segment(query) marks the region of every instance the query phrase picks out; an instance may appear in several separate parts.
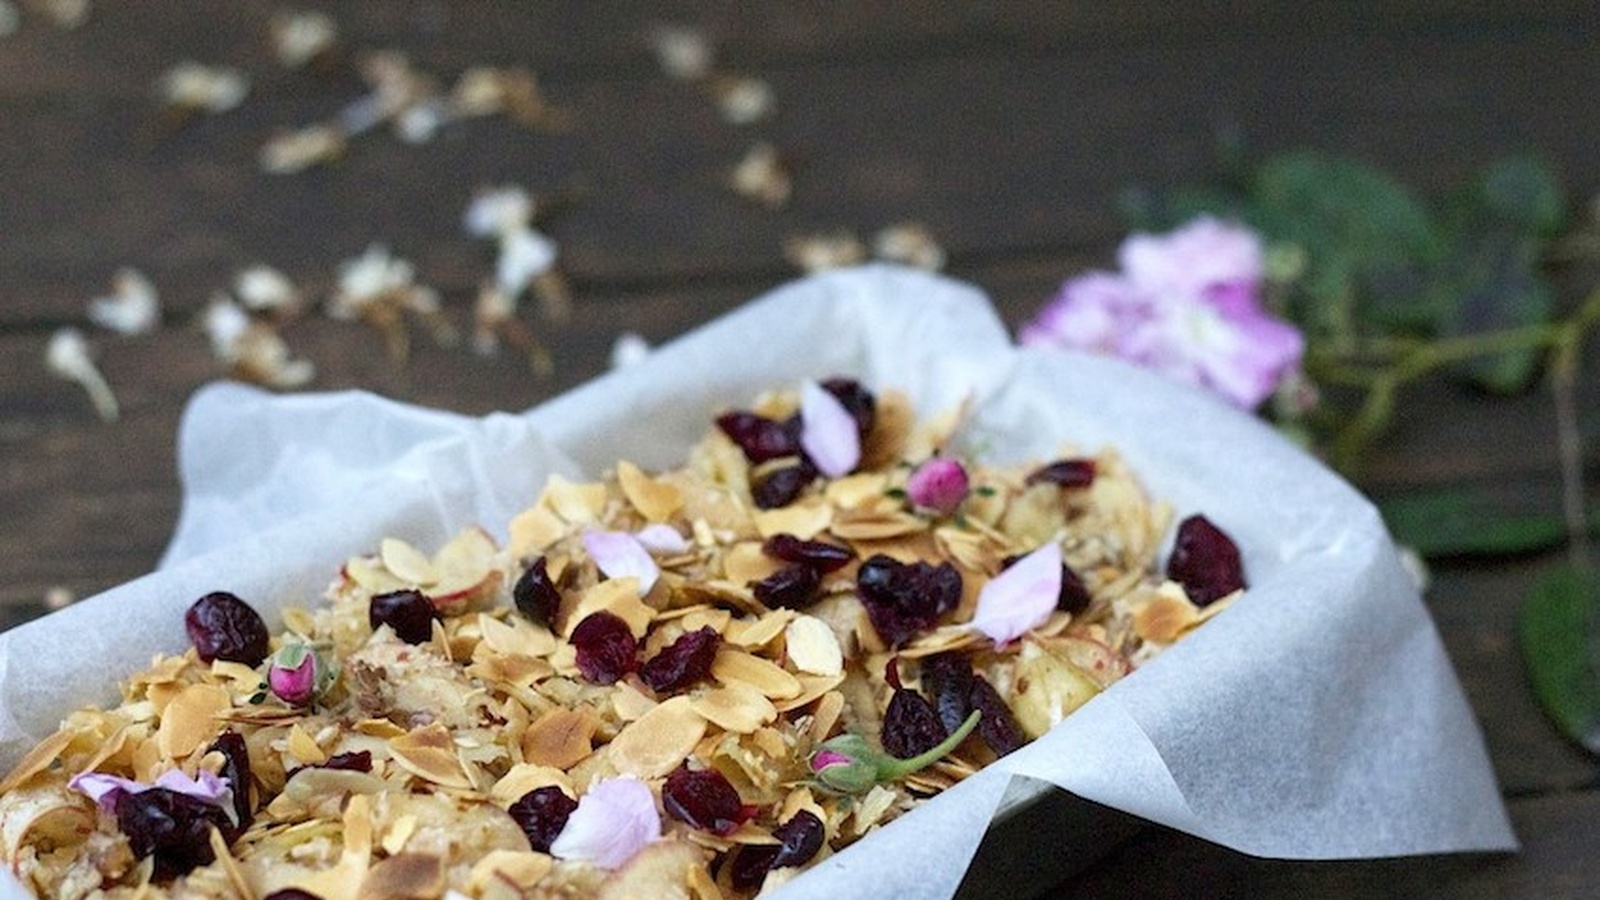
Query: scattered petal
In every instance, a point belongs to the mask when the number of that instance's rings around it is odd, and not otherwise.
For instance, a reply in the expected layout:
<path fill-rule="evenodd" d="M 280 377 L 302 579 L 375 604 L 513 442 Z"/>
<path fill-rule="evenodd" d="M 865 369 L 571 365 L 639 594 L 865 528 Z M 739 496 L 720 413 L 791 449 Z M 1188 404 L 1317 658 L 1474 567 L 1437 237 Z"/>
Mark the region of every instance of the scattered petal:
<path fill-rule="evenodd" d="M 227 780 L 203 768 L 196 778 L 192 778 L 179 769 L 171 769 L 161 775 L 151 784 L 98 772 L 84 772 L 74 776 L 68 781 L 68 787 L 83 793 L 108 813 L 114 813 L 118 793 L 139 793 L 155 788 L 161 788 L 196 798 L 225 809 L 232 808 L 232 790 Z"/>
<path fill-rule="evenodd" d="M 123 268 L 114 276 L 111 296 L 91 298 L 88 305 L 88 318 L 96 325 L 124 335 L 146 334 L 154 330 L 160 323 L 160 311 L 159 298 L 155 288 L 143 274 L 132 268 Z"/>
<path fill-rule="evenodd" d="M 860 433 L 855 418 L 834 395 L 812 380 L 802 384 L 800 413 L 802 424 L 800 442 L 802 447 L 820 472 L 829 477 L 837 478 L 849 473 L 859 464 L 861 457 Z"/>
<path fill-rule="evenodd" d="M 1026 555 L 986 583 L 980 590 L 970 627 L 983 633 L 999 645 L 1007 644 L 1044 622 L 1056 607 L 1061 588 L 1063 562 L 1060 546 L 1053 540 Z"/>
<path fill-rule="evenodd" d="M 106 380 L 94 363 L 88 343 L 77 329 L 66 327 L 55 332 L 46 348 L 46 366 L 53 374 L 78 383 L 85 389 L 98 415 L 105 421 L 115 421 L 119 415 L 119 405 Z"/>
<path fill-rule="evenodd" d="M 585 548 L 600 570 L 608 578 L 632 577 L 638 579 L 640 596 L 647 594 L 653 586 L 659 575 L 659 569 L 648 551 L 638 538 L 625 532 L 591 530 L 584 533 L 583 542 Z"/>
<path fill-rule="evenodd" d="M 678 530 L 667 524 L 658 523 L 644 526 L 634 535 L 641 545 L 651 552 L 670 555 L 686 553 L 691 549 L 691 545 Z"/>
<path fill-rule="evenodd" d="M 635 778 L 624 776 L 600 782 L 583 795 L 561 832 L 551 844 L 550 853 L 560 859 L 587 861 L 606 869 L 616 869 L 624 864 L 646 845 L 661 837 L 661 823 L 652 791 L 645 783 Z"/>

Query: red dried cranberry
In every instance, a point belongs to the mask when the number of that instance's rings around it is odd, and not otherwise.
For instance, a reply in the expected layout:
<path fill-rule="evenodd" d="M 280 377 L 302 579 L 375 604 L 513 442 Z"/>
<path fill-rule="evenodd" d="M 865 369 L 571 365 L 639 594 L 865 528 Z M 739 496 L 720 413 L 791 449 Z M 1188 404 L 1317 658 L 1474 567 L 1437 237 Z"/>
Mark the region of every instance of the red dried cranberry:
<path fill-rule="evenodd" d="M 595 684 L 606 685 L 614 683 L 636 668 L 637 643 L 628 624 L 615 614 L 600 610 L 585 617 L 573 631 L 570 640 L 576 651 L 576 664 L 584 678 Z"/>
<path fill-rule="evenodd" d="M 936 654 L 924 659 L 921 665 L 921 687 L 931 699 L 941 723 L 948 733 L 960 727 L 972 711 L 971 694 L 975 676 L 970 662 L 965 655 L 953 651 Z"/>
<path fill-rule="evenodd" d="M 639 672 L 643 681 L 659 694 L 682 690 L 708 677 L 722 639 L 715 629 L 707 625 L 695 631 L 685 633 L 640 666 Z"/>
<path fill-rule="evenodd" d="M 223 756 L 224 763 L 218 775 L 227 780 L 232 792 L 233 807 L 237 824 L 227 823 L 222 829 L 223 835 L 231 844 L 252 822 L 253 812 L 250 796 L 252 784 L 252 770 L 245 738 L 238 733 L 230 730 L 223 733 L 209 746 L 208 752 L 217 752 Z"/>
<path fill-rule="evenodd" d="M 341 753 L 330 756 L 324 762 L 317 764 L 319 768 L 365 772 L 372 772 L 372 756 L 370 751 L 363 750 Z"/>
<path fill-rule="evenodd" d="M 1167 576 L 1183 585 L 1188 596 L 1196 605 L 1204 606 L 1245 586 L 1239 550 L 1231 538 L 1203 516 L 1196 514 L 1180 522 L 1173 549 L 1166 567 Z"/>
<path fill-rule="evenodd" d="M 981 712 L 975 731 L 997 755 L 1003 756 L 1023 746 L 1027 740 L 1026 736 L 1009 707 L 995 688 L 981 675 L 975 675 L 969 693 L 970 707 Z"/>
<path fill-rule="evenodd" d="M 763 544 L 763 552 L 767 555 L 786 562 L 804 565 L 821 573 L 832 572 L 844 567 L 855 555 L 848 547 L 821 541 L 808 541 L 791 534 L 779 533 L 767 539 Z"/>
<path fill-rule="evenodd" d="M 907 759 L 929 751 L 949 736 L 937 713 L 925 697 L 907 688 L 894 691 L 884 715 L 880 740 L 886 753 L 900 759 Z"/>
<path fill-rule="evenodd" d="M 736 890 L 748 891 L 760 885 L 768 871 L 775 868 L 800 866 L 811 860 L 820 849 L 825 837 L 825 828 L 819 817 L 807 810 L 799 810 L 794 816 L 773 831 L 773 836 L 781 842 L 777 845 L 742 845 L 734 859 L 730 875 L 731 884 Z"/>
<path fill-rule="evenodd" d="M 1049 483 L 1068 488 L 1079 488 L 1091 486 L 1096 475 L 1096 464 L 1093 459 L 1075 458 L 1054 461 L 1039 468 L 1026 477 L 1025 483 L 1030 486 L 1042 483 Z"/>
<path fill-rule="evenodd" d="M 262 900 L 324 900 L 320 896 L 299 888 L 283 888 L 266 895 Z"/>
<path fill-rule="evenodd" d="M 750 818 L 754 810 L 744 805 L 736 790 L 720 772 L 714 769 L 691 770 L 685 763 L 669 774 L 661 792 L 663 806 L 669 814 L 693 827 L 720 835 L 726 835 Z"/>
<path fill-rule="evenodd" d="M 821 381 L 820 386 L 834 396 L 855 420 L 859 433 L 864 436 L 870 433 L 875 424 L 876 402 L 874 395 L 854 379 L 836 377 Z"/>
<path fill-rule="evenodd" d="M 817 473 L 815 467 L 809 462 L 803 460 L 798 463 L 771 471 L 752 487 L 752 497 L 757 507 L 763 509 L 774 509 L 789 505 L 796 499 L 815 478 Z"/>
<path fill-rule="evenodd" d="M 798 420 L 782 422 L 747 411 L 731 411 L 716 418 L 716 424 L 742 451 L 749 462 L 758 463 L 800 453 Z"/>
<path fill-rule="evenodd" d="M 817 600 L 820 586 L 820 576 L 816 570 L 804 565 L 790 565 L 752 584 L 752 590 L 756 599 L 769 608 L 804 609 Z"/>
<path fill-rule="evenodd" d="M 540 557 L 532 562 L 518 579 L 513 588 L 513 598 L 516 608 L 531 621 L 551 628 L 561 602 L 561 594 L 548 574 L 546 558 Z"/>
<path fill-rule="evenodd" d="M 898 647 L 919 632 L 931 629 L 942 615 L 955 608 L 962 595 L 962 580 L 959 572 L 947 561 L 936 566 L 921 561 L 907 564 L 878 553 L 864 562 L 858 571 L 858 593 L 867 611 L 869 619 L 882 638 L 893 647 Z"/>
<path fill-rule="evenodd" d="M 251 667 L 258 666 L 268 655 L 270 635 L 262 617 L 250 606 L 234 594 L 224 591 L 205 594 L 191 605 L 185 615 L 185 628 L 200 660 L 207 663 L 217 659 L 244 664 Z"/>
<path fill-rule="evenodd" d="M 213 861 L 214 855 L 209 839 L 211 827 L 228 827 L 227 815 L 221 808 L 200 798 L 159 787 L 153 787 L 139 792 L 121 792 L 115 802 L 115 813 L 119 828 L 127 838 L 130 850 L 139 858 L 154 857 L 154 878 L 166 881 Z"/>
<path fill-rule="evenodd" d="M 401 640 L 412 645 L 424 643 L 432 637 L 432 622 L 439 616 L 431 600 L 419 591 L 411 589 L 403 589 L 392 592 L 376 595 L 371 598 L 369 608 L 369 624 L 375 629 L 382 625 L 388 625 Z"/>
<path fill-rule="evenodd" d="M 569 818 L 578 805 L 578 801 L 568 796 L 558 787 L 552 785 L 535 789 L 524 794 L 508 808 L 509 814 L 526 836 L 533 850 L 548 854 L 551 845 L 566 825 Z"/>

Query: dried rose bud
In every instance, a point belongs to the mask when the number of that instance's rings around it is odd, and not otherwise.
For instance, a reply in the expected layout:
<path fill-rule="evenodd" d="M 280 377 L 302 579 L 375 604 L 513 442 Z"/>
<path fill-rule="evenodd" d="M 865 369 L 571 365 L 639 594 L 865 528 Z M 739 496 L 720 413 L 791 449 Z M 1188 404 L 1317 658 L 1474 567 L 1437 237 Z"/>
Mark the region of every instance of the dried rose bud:
<path fill-rule="evenodd" d="M 866 739 L 857 734 L 843 734 L 822 743 L 812 755 L 810 765 L 814 777 L 820 786 L 830 791 L 843 794 L 863 794 L 877 784 L 900 779 L 929 765 L 951 752 L 971 733 L 978 723 L 979 713 L 975 710 L 961 726 L 942 741 L 925 752 L 907 759 L 898 759 L 871 746 Z"/>
<path fill-rule="evenodd" d="M 954 513 L 970 492 L 970 483 L 966 470 L 958 461 L 935 456 L 925 461 L 913 471 L 906 484 L 906 491 L 913 504 L 919 508 L 947 516 Z"/>
<path fill-rule="evenodd" d="M 332 683 L 332 673 L 312 647 L 302 641 L 291 639 L 271 658 L 267 674 L 268 686 L 273 694 L 291 706 L 308 706 Z"/>

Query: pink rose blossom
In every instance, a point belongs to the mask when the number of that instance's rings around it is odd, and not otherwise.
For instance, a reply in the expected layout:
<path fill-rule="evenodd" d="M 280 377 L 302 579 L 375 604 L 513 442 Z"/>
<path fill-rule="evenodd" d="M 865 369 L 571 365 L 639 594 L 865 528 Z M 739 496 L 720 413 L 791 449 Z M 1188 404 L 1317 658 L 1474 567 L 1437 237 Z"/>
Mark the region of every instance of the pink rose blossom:
<path fill-rule="evenodd" d="M 944 515 L 953 513 L 970 492 L 969 477 L 960 462 L 946 458 L 935 457 L 925 461 L 912 472 L 906 483 L 907 494 L 915 506 Z"/>
<path fill-rule="evenodd" d="M 1249 229 L 1204 216 L 1166 235 L 1131 235 L 1119 251 L 1120 273 L 1092 272 L 1066 282 L 1057 298 L 1019 331 L 1022 344 L 1063 347 L 1118 356 L 1145 367 L 1213 389 L 1241 408 L 1254 409 L 1273 392 L 1281 380 L 1297 370 L 1305 348 L 1296 328 L 1270 315 L 1260 306 L 1259 295 L 1263 275 L 1261 238 Z"/>

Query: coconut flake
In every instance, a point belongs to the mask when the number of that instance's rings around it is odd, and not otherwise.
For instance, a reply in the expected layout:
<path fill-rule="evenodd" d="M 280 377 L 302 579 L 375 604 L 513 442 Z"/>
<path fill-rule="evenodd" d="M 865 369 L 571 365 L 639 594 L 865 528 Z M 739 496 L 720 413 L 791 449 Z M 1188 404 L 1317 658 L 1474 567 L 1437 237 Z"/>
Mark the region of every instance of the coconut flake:
<path fill-rule="evenodd" d="M 814 381 L 806 381 L 801 388 L 801 446 L 820 472 L 833 479 L 849 473 L 859 464 L 861 456 L 860 434 L 856 420 L 837 398 Z"/>
<path fill-rule="evenodd" d="M 608 578 L 634 577 L 640 582 L 638 589 L 641 596 L 648 593 L 659 576 L 659 570 L 645 545 L 635 535 L 624 532 L 589 530 L 582 535 L 585 548 L 600 570 Z"/>
<path fill-rule="evenodd" d="M 1053 540 L 1026 555 L 985 584 L 980 590 L 970 627 L 983 633 L 998 645 L 1007 644 L 1044 622 L 1055 607 L 1061 590 L 1063 561 L 1059 545 Z"/>
<path fill-rule="evenodd" d="M 650 787 L 636 778 L 624 776 L 600 782 L 585 794 L 550 847 L 551 855 L 561 859 L 586 861 L 607 869 L 616 869 L 625 863 L 646 845 L 661 837 L 661 822 Z"/>

